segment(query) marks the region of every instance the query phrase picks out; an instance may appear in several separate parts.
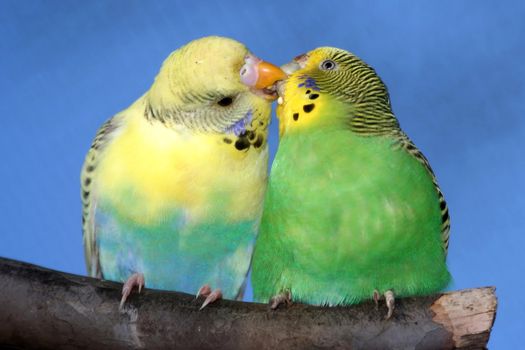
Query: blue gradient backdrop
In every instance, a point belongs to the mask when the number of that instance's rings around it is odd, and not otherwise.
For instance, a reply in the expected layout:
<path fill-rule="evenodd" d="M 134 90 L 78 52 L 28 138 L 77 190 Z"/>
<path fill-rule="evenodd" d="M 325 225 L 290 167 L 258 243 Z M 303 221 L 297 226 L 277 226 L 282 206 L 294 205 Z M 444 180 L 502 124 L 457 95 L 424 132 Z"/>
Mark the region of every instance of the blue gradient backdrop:
<path fill-rule="evenodd" d="M 490 285 L 496 285 L 500 303 L 497 320 L 490 344 L 493 349 L 511 349 L 523 346 L 517 339 L 525 333 L 523 296 L 525 227 L 524 143 L 525 128 L 525 2 L 469 1 L 334 2 L 322 1 L 269 2 L 131 1 L 2 1 L 0 5 L 0 136 L 2 193 L 0 197 L 0 255 L 78 274 L 85 274 L 80 224 L 79 173 L 84 156 L 97 129 L 105 119 L 127 106 L 148 89 L 164 58 L 173 50 L 192 39 L 213 34 L 228 36 L 243 42 L 258 55 L 276 63 L 283 63 L 295 56 L 318 46 L 330 45 L 348 49 L 373 65 L 389 87 L 394 109 L 403 127 L 430 160 L 450 206 L 452 227 L 449 263 L 454 278 L 453 289 Z M 277 148 L 277 126 L 274 121 L 271 139 L 272 156 Z"/>

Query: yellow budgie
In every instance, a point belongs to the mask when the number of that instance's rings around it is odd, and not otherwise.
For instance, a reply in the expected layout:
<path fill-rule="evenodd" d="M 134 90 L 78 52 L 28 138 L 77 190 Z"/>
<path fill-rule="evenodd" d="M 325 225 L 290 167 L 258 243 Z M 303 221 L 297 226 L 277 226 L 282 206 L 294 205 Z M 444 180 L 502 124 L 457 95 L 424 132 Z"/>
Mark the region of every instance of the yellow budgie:
<path fill-rule="evenodd" d="M 125 281 L 121 306 L 134 286 L 174 290 L 199 293 L 207 297 L 202 307 L 221 297 L 234 298 L 242 295 L 261 215 L 263 197 L 266 189 L 268 155 L 267 134 L 272 102 L 277 95 L 268 87 L 285 76 L 281 70 L 251 54 L 243 44 L 227 38 L 212 36 L 193 41 L 173 52 L 165 61 L 150 89 L 128 108 L 114 116 L 100 128 L 87 155 L 82 173 L 83 227 L 86 262 L 90 275 L 118 281 Z M 208 285 L 221 288 L 213 291 Z"/>

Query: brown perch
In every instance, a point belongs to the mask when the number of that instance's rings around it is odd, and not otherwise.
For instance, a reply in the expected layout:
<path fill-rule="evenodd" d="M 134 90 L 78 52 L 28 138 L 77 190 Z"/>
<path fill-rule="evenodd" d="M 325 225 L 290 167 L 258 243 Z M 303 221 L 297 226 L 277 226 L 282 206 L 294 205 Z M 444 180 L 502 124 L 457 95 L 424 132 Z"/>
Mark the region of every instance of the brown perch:
<path fill-rule="evenodd" d="M 198 311 L 201 303 L 188 294 L 145 289 L 139 296 L 135 291 L 120 312 L 119 303 L 122 284 L 60 272 L 21 262 L 0 258 L 0 348 L 75 349 L 315 349 L 485 349 L 496 314 L 497 301 L 494 287 L 470 289 L 424 297 L 398 299 L 393 318 L 384 320 L 384 305 L 377 310 L 372 302 L 349 307 L 317 307 L 298 304 L 272 311 L 267 305 L 223 300 L 210 305 L 202 311 Z"/>

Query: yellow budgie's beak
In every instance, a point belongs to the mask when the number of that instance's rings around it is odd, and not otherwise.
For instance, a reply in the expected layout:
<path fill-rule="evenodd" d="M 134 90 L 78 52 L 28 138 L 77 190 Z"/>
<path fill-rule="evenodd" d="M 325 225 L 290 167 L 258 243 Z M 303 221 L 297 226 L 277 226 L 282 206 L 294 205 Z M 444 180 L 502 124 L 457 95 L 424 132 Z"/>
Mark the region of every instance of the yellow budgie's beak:
<path fill-rule="evenodd" d="M 273 100 L 277 98 L 274 85 L 278 81 L 286 79 L 287 75 L 282 69 L 268 62 L 266 62 L 251 54 L 250 54 L 245 57 L 245 63 L 241 69 L 240 72 L 241 81 L 246 85 L 252 88 L 257 93 L 268 99 Z"/>

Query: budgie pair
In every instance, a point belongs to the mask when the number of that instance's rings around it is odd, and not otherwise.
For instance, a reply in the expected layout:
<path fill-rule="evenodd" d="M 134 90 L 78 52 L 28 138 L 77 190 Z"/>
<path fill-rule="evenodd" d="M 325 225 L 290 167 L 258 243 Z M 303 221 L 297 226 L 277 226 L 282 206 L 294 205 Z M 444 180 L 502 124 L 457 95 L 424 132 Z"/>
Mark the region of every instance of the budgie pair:
<path fill-rule="evenodd" d="M 387 89 L 372 68 L 348 52 L 333 48 L 320 48 L 298 57 L 281 69 L 257 58 L 238 42 L 221 37 L 207 37 L 190 43 L 172 53 L 164 63 L 150 90 L 132 105 L 102 126 L 87 156 L 82 177 L 84 243 L 88 268 L 91 275 L 125 282 L 122 303 L 134 286 L 195 292 L 206 297 L 203 307 L 221 297 L 237 298 L 242 294 L 254 247 L 252 284 L 256 301 L 272 301 L 272 307 L 291 300 L 320 305 L 345 305 L 385 295 L 389 318 L 394 308 L 394 296 L 427 294 L 442 289 L 450 278 L 445 262 L 449 229 L 448 209 L 427 160 L 402 131 L 391 109 Z M 277 113 L 279 120 L 280 142 L 267 189 L 267 131 L 275 85 L 279 94 Z"/>

